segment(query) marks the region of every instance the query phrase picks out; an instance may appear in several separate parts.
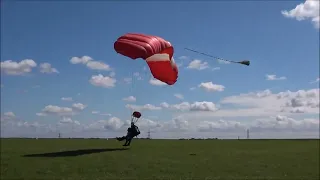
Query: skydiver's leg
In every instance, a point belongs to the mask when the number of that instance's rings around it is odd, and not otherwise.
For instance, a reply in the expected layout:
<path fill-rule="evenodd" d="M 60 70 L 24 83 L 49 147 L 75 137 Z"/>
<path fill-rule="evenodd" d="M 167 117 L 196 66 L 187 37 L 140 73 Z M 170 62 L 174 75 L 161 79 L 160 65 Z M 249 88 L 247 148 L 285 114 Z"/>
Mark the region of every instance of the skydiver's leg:
<path fill-rule="evenodd" d="M 127 144 L 129 147 L 133 138 L 130 138 L 128 144 Z"/>
<path fill-rule="evenodd" d="M 126 137 L 126 136 L 122 136 L 124 137 L 118 137 L 117 139 L 118 141 L 122 141 L 127 138 Z"/>
<path fill-rule="evenodd" d="M 132 138 L 130 135 L 126 137 L 126 141 L 124 145 L 122 146 L 129 146 L 131 142 Z"/>

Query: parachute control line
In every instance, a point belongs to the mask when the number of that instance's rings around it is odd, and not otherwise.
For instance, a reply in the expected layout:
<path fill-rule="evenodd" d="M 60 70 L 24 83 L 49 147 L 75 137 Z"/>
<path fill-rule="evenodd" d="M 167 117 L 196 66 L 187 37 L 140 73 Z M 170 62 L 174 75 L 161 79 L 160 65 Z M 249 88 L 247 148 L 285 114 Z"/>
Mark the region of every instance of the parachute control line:
<path fill-rule="evenodd" d="M 247 60 L 239 61 L 238 62 L 224 59 L 217 57 L 201 52 L 191 49 L 187 48 L 184 49 L 200 54 L 216 59 L 229 62 L 234 63 L 242 64 L 245 65 L 249 66 L 250 65 L 250 61 Z"/>

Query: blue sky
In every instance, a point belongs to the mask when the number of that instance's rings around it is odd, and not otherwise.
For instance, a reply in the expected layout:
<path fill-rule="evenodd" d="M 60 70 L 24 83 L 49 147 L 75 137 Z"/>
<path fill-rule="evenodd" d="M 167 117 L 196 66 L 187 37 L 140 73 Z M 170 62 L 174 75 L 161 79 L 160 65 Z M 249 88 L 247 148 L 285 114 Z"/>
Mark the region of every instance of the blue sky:
<path fill-rule="evenodd" d="M 61 2 L 55 1 L 41 2 L 1 1 L 1 105 L 2 123 L 19 124 L 27 135 L 30 127 L 20 123 L 38 123 L 47 128 L 49 124 L 53 125 L 62 120 L 73 123 L 80 127 L 78 134 L 92 127 L 97 127 L 102 133 L 111 131 L 125 133 L 125 121 L 130 118 L 131 109 L 125 108 L 127 104 L 142 106 L 148 104 L 156 106 L 159 110 L 146 109 L 142 111 L 144 122 L 148 122 L 148 129 L 152 123 L 160 125 L 154 127 L 157 132 L 169 131 L 177 136 L 184 134 L 218 133 L 227 124 L 228 133 L 242 131 L 246 127 L 255 127 L 254 122 L 263 120 L 264 124 L 276 123 L 282 118 L 288 124 L 294 121 L 299 129 L 306 118 L 312 119 L 312 123 L 319 124 L 319 83 L 315 81 L 319 76 L 319 28 L 315 26 L 319 21 L 319 6 L 306 1 L 254 2 L 250 1 L 210 2 L 172 2 L 166 1 L 160 2 L 92 2 L 78 1 Z M 143 33 L 160 36 L 172 43 L 175 50 L 174 57 L 179 66 L 179 79 L 174 86 L 158 86 L 150 84 L 151 75 L 143 59 L 133 60 L 115 53 L 112 45 L 118 37 L 129 32 Z M 250 59 L 252 64 L 248 67 L 235 64 L 225 64 L 201 55 L 184 50 L 185 47 L 194 49 L 227 59 L 234 60 Z M 7 69 L 14 66 L 11 62 L 5 65 L 4 61 L 11 60 L 17 63 L 26 59 L 32 60 L 38 65 L 31 68 L 30 72 L 17 75 L 10 74 Z M 43 116 L 38 116 L 46 106 L 70 107 L 76 103 L 81 103 L 82 108 L 72 108 L 73 115 L 62 115 L 56 112 Z M 70 58 L 88 56 L 107 65 L 105 69 L 90 68 L 85 64 L 71 64 Z M 269 107 L 283 107 L 288 102 L 293 102 L 296 97 L 305 102 L 290 108 L 305 108 L 285 111 L 278 109 L 264 115 L 246 115 L 258 109 L 262 112 L 269 111 Z M 99 74 L 115 79 L 114 87 L 105 88 L 93 85 L 89 80 Z M 245 101 L 240 94 L 255 93 L 261 91 L 267 94 L 269 99 L 251 100 Z M 294 94 L 280 102 L 273 102 L 271 96 L 288 90 Z M 315 96 L 308 96 L 304 99 L 293 93 L 302 89 L 306 94 L 316 92 Z M 295 10 L 300 3 L 305 6 L 309 5 L 314 9 L 309 14 L 307 8 L 302 8 L 303 12 Z M 48 67 L 44 68 L 47 73 L 41 73 L 41 63 L 49 63 L 56 72 Z M 223 91 L 218 91 L 213 87 L 208 86 L 209 82 L 223 86 Z M 137 102 L 127 102 L 122 99 L 129 96 L 134 96 Z M 190 110 L 199 105 L 194 102 L 202 102 L 202 107 L 213 108 Z M 181 110 L 182 102 L 189 103 L 186 110 Z M 16 128 L 6 131 L 7 135 L 15 134 Z M 199 69 L 199 61 L 189 64 L 194 60 L 201 60 L 203 69 Z M 124 78 L 133 78 L 132 84 L 126 83 Z M 70 97 L 73 101 L 63 101 L 61 97 Z M 17 66 L 12 70 L 18 72 L 24 68 Z M 176 98 L 174 94 L 183 94 L 183 99 Z M 243 112 L 243 106 L 254 108 Z M 316 105 L 312 107 L 301 107 L 310 105 L 311 100 Z M 276 75 L 277 80 L 271 76 L 267 79 L 266 75 Z M 164 102 L 168 104 L 169 108 L 159 104 Z M 298 22 L 296 17 L 306 17 Z M 242 124 L 240 128 L 231 123 Z M 137 77 L 132 74 L 136 72 L 140 73 Z M 200 127 L 206 126 L 204 133 Z M 172 131 L 165 127 L 175 127 Z M 66 128 L 66 132 L 70 133 L 70 129 Z M 291 128 L 285 130 L 291 132 Z M 302 131 L 310 131 L 302 128 Z"/>

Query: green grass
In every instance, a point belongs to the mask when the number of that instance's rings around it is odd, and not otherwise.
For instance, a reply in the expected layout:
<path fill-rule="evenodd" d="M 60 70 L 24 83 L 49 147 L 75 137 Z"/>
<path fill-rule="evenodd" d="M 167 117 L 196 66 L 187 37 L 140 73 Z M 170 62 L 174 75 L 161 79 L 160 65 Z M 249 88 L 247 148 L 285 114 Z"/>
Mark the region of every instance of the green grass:
<path fill-rule="evenodd" d="M 1 139 L 1 180 L 14 179 L 34 180 L 39 179 L 82 180 L 135 179 L 139 180 L 148 179 L 152 179 L 156 180 L 165 179 L 177 180 L 184 179 L 223 179 L 228 180 L 237 179 L 242 180 L 247 179 L 294 180 L 298 179 L 311 180 L 319 180 L 319 140 L 183 140 L 140 140 L 134 139 L 129 150 L 116 150 L 116 148 L 122 148 L 122 143 L 115 140 L 91 139 Z M 56 152 L 79 150 L 80 149 L 104 149 L 104 151 L 74 156 L 76 153 L 63 154 L 59 157 L 23 157 L 27 154 L 32 154 Z"/>

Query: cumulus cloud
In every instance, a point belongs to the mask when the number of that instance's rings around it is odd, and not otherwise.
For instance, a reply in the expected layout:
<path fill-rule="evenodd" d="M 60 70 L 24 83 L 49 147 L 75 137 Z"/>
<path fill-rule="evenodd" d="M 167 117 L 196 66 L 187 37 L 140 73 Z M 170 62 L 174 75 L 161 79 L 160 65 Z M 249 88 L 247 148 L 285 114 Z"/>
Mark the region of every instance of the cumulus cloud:
<path fill-rule="evenodd" d="M 311 20 L 312 24 L 313 22 L 314 27 L 319 29 L 319 20 L 320 22 L 319 15 L 319 0 L 307 0 L 303 3 L 298 4 L 295 8 L 288 11 L 289 10 L 284 10 L 280 12 L 286 17 L 289 18 L 294 18 L 299 21 L 306 20 Z"/>
<path fill-rule="evenodd" d="M 59 73 L 59 72 L 55 67 L 54 69 L 50 63 L 41 63 L 40 66 L 40 72 L 43 73 L 51 74 L 52 73 Z"/>
<path fill-rule="evenodd" d="M 12 112 L 6 112 L 5 111 L 4 116 L 11 118 L 14 118 L 15 116 L 16 115 Z"/>
<path fill-rule="evenodd" d="M 266 74 L 266 80 L 271 80 L 269 81 L 276 80 L 286 80 L 287 78 L 283 76 L 279 77 L 275 76 L 277 75 L 271 74 Z"/>
<path fill-rule="evenodd" d="M 83 110 L 88 106 L 81 103 L 75 103 L 72 105 L 72 109 L 73 108 L 76 110 Z"/>
<path fill-rule="evenodd" d="M 47 116 L 47 114 L 45 113 L 39 112 L 41 113 L 36 113 L 37 116 Z"/>
<path fill-rule="evenodd" d="M 277 115 L 266 119 L 260 119 L 253 122 L 249 127 L 251 131 L 260 131 L 267 130 L 271 131 L 280 130 L 287 130 L 302 131 L 315 130 L 319 130 L 319 119 L 305 118 L 301 120 L 297 120 L 286 116 L 281 115 Z"/>
<path fill-rule="evenodd" d="M 233 104 L 242 107 L 241 109 L 233 110 L 229 110 L 229 115 L 234 114 L 238 114 L 239 117 L 242 114 L 246 113 L 247 117 L 252 115 L 254 116 L 273 115 L 279 113 L 290 114 L 296 112 L 300 112 L 302 111 L 306 113 L 319 114 L 319 89 L 301 90 L 294 92 L 289 91 L 281 92 L 273 94 L 270 90 L 266 90 L 257 92 L 253 92 L 246 94 L 242 94 L 238 96 L 232 96 L 224 98 L 221 103 L 229 104 Z"/>
<path fill-rule="evenodd" d="M 131 84 L 132 82 L 132 78 L 124 78 L 123 81 L 127 84 Z"/>
<path fill-rule="evenodd" d="M 181 56 L 177 59 L 182 60 L 188 60 L 190 58 L 186 56 Z"/>
<path fill-rule="evenodd" d="M 152 78 L 152 79 L 149 80 L 149 83 L 152 85 L 159 86 L 163 86 L 167 85 L 167 84 L 157 79 Z"/>
<path fill-rule="evenodd" d="M 165 102 L 164 102 L 159 105 L 163 108 L 172 110 L 185 111 L 214 111 L 218 110 L 217 106 L 212 102 L 203 101 L 201 102 L 195 102 L 191 103 L 187 102 L 183 102 L 178 104 L 169 104 Z"/>
<path fill-rule="evenodd" d="M 178 93 L 174 94 L 175 97 L 182 100 L 183 98 L 184 100 L 184 96 L 181 94 Z"/>
<path fill-rule="evenodd" d="M 81 57 L 73 57 L 70 59 L 70 63 L 75 64 L 82 64 L 86 65 L 89 69 L 96 70 L 101 70 L 108 71 L 112 70 L 110 66 L 109 65 L 104 63 L 100 61 L 95 61 L 94 59 L 89 56 L 83 56 Z"/>
<path fill-rule="evenodd" d="M 62 117 L 60 121 L 59 122 L 60 126 L 62 124 L 67 124 L 80 125 L 80 122 L 75 120 L 73 120 L 69 117 Z"/>
<path fill-rule="evenodd" d="M 108 76 L 104 76 L 101 74 L 97 75 L 93 75 L 89 81 L 92 85 L 100 87 L 108 88 L 112 88 L 115 87 L 116 79 L 113 78 Z"/>
<path fill-rule="evenodd" d="M 217 59 L 218 63 L 223 64 L 230 64 L 230 62 L 229 61 L 225 61 L 220 59 Z"/>
<path fill-rule="evenodd" d="M 156 106 L 155 106 L 151 104 L 141 105 L 137 105 L 127 104 L 125 107 L 131 110 L 135 110 L 139 111 L 146 110 L 160 110 L 163 108 Z"/>
<path fill-rule="evenodd" d="M 191 69 L 202 70 L 209 68 L 209 64 L 206 62 L 202 62 L 201 60 L 195 59 L 196 60 L 191 61 L 187 67 L 187 69 Z"/>
<path fill-rule="evenodd" d="M 122 128 L 124 124 L 124 122 L 120 119 L 116 117 L 112 117 L 106 120 L 99 120 L 90 124 L 86 127 L 86 129 L 97 130 L 104 130 L 106 129 L 112 131 L 116 131 Z"/>
<path fill-rule="evenodd" d="M 213 70 L 212 71 L 220 70 L 220 67 L 215 67 L 211 69 Z"/>
<path fill-rule="evenodd" d="M 104 128 L 107 129 L 116 130 L 121 128 L 123 124 L 123 123 L 119 118 L 115 117 L 111 117 L 110 119 L 105 122 Z"/>
<path fill-rule="evenodd" d="M 115 77 L 116 73 L 114 72 L 110 72 L 109 76 L 111 77 Z"/>
<path fill-rule="evenodd" d="M 68 116 L 73 115 L 73 109 L 68 107 L 61 107 L 53 105 L 49 105 L 45 106 L 45 108 L 43 108 L 41 113 L 46 114 L 56 115 L 61 116 Z"/>
<path fill-rule="evenodd" d="M 224 91 L 225 87 L 222 85 L 214 84 L 211 82 L 204 82 L 206 83 L 202 83 L 197 86 L 202 89 L 203 89 L 208 92 L 213 92 L 217 91 L 219 92 Z"/>
<path fill-rule="evenodd" d="M 317 83 L 319 83 L 320 79 L 320 78 L 318 78 L 315 80 L 310 82 L 310 84 Z"/>
<path fill-rule="evenodd" d="M 64 101 L 73 101 L 72 97 L 62 97 L 61 100 Z"/>
<path fill-rule="evenodd" d="M 104 113 L 97 111 L 93 111 L 90 113 L 95 114 L 97 114 L 103 116 L 113 116 L 109 113 Z"/>
<path fill-rule="evenodd" d="M 239 122 L 235 121 L 229 121 L 221 119 L 220 120 L 214 121 L 203 121 L 200 123 L 199 123 L 198 127 L 197 127 L 199 131 L 204 132 L 209 131 L 226 130 L 243 129 L 247 128 L 246 127 L 246 126 Z"/>
<path fill-rule="evenodd" d="M 133 96 L 131 96 L 123 98 L 124 101 L 131 102 L 135 102 L 136 100 L 137 99 Z"/>
<path fill-rule="evenodd" d="M 1 121 L 3 121 L 12 120 L 16 118 L 16 116 L 13 112 L 9 111 L 10 112 L 4 112 L 2 116 L 1 114 Z"/>
<path fill-rule="evenodd" d="M 23 75 L 31 72 L 33 67 L 34 69 L 37 65 L 35 61 L 31 59 L 26 59 L 19 62 L 15 62 L 11 60 L 8 60 L 1 62 L 1 72 L 3 72 L 8 75 Z"/>

